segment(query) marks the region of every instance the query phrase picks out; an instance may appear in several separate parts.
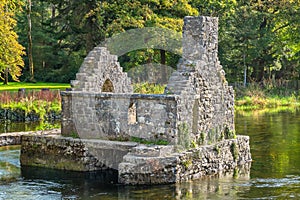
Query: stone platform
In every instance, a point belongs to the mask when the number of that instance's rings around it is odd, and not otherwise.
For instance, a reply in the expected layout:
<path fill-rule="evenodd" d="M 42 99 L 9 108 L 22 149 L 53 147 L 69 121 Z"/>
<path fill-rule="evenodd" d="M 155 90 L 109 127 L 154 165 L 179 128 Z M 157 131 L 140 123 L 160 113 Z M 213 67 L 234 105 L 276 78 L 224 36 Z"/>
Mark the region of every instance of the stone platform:
<path fill-rule="evenodd" d="M 22 167 L 27 166 L 34 166 L 57 169 L 75 171 L 92 171 L 113 169 L 118 171 L 118 177 L 119 183 L 136 185 L 143 184 L 162 184 L 180 182 L 197 179 L 209 175 L 213 175 L 222 172 L 229 172 L 240 166 L 248 165 L 251 161 L 250 149 L 248 136 L 238 136 L 234 139 L 223 140 L 212 145 L 206 145 L 180 152 L 176 152 L 176 147 L 172 145 L 146 145 L 133 142 L 125 142 L 101 140 L 83 139 L 79 139 L 54 135 L 23 135 L 21 142 L 21 156 L 20 158 Z"/>
<path fill-rule="evenodd" d="M 0 136 L 0 147 L 2 146 L 19 145 L 21 144 L 21 137 L 24 135 L 47 135 L 52 134 L 50 135 L 56 134 L 60 134 L 61 132 L 61 130 L 59 129 L 51 129 L 53 130 L 35 131 L 21 132 L 17 132 L 1 133 Z"/>

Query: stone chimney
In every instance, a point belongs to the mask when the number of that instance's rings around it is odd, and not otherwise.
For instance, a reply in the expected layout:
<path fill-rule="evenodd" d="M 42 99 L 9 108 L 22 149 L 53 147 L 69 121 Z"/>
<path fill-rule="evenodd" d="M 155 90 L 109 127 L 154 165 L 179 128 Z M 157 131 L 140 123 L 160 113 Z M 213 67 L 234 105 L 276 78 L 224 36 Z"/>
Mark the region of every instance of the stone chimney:
<path fill-rule="evenodd" d="M 195 17 L 188 16 L 184 18 L 183 37 L 183 59 L 194 62 L 195 61 L 201 60 L 205 62 L 214 62 L 218 60 L 218 18 L 214 17 L 201 16 Z"/>

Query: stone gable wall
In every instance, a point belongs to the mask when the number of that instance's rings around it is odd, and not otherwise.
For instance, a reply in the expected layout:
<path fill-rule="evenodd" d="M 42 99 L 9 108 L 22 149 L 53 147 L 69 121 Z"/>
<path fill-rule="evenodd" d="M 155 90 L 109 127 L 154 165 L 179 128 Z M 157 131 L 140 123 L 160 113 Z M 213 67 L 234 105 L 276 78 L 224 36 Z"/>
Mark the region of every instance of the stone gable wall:
<path fill-rule="evenodd" d="M 122 68 L 117 60 L 119 58 L 115 55 L 111 55 L 108 50 L 104 47 L 95 47 L 88 55 L 85 59 L 79 70 L 79 71 L 76 75 L 76 80 L 71 81 L 72 90 L 76 91 L 89 92 L 104 92 L 102 91 L 105 87 L 105 83 L 108 82 L 112 83 L 113 88 L 112 92 L 119 93 L 132 93 L 133 90 L 131 84 L 130 80 L 127 76 L 127 73 L 122 72 Z"/>

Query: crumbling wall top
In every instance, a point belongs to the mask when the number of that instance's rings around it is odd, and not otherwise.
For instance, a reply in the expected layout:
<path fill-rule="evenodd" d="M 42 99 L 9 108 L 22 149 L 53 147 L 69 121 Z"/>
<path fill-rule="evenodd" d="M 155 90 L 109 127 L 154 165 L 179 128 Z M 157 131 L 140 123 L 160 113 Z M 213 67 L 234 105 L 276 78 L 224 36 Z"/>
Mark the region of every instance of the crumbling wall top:
<path fill-rule="evenodd" d="M 188 16 L 184 18 L 183 37 L 183 58 L 187 60 L 194 61 L 200 60 L 207 61 L 214 61 L 217 59 L 218 45 L 218 18 L 214 17 L 201 16 L 195 17 Z"/>

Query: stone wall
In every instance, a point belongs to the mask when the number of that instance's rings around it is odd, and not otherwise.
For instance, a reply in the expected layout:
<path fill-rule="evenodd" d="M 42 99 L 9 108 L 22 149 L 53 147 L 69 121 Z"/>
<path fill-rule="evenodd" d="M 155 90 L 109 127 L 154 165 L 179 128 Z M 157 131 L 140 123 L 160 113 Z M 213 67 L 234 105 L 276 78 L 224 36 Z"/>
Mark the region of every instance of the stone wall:
<path fill-rule="evenodd" d="M 164 141 L 171 144 L 175 144 L 176 142 L 177 131 L 176 126 L 176 106 L 177 104 L 176 97 L 171 95 L 154 95 L 132 94 L 97 93 L 85 93 L 73 91 L 74 92 L 61 92 L 63 105 L 62 130 L 63 135 L 68 136 L 71 132 L 76 133 L 82 138 L 97 139 L 120 140 L 130 140 L 131 137 L 142 138 L 151 141 Z"/>
<path fill-rule="evenodd" d="M 131 84 L 130 80 L 127 76 L 127 74 L 122 71 L 122 68 L 117 60 L 119 58 L 115 55 L 111 55 L 108 50 L 104 47 L 95 47 L 88 55 L 84 60 L 80 68 L 78 73 L 76 75 L 76 80 L 71 81 L 72 88 L 74 91 L 91 92 L 104 92 L 127 93 L 132 93 L 133 90 Z"/>
<path fill-rule="evenodd" d="M 200 16 L 200 17 L 184 17 L 183 40 L 183 54 L 182 58 L 178 64 L 177 69 L 170 78 L 169 82 L 167 86 L 166 93 L 179 95 L 180 99 L 178 105 L 178 125 L 184 127 L 185 130 L 178 133 L 189 136 L 189 141 L 182 141 L 187 145 L 191 143 L 199 145 L 210 144 L 228 138 L 233 138 L 234 134 L 234 92 L 232 87 L 229 87 L 225 77 L 225 73 L 218 60 L 218 18 Z"/>
<path fill-rule="evenodd" d="M 127 154 L 131 148 L 135 147 L 138 143 L 130 142 L 119 142 L 99 140 L 85 140 L 67 137 L 62 137 L 59 135 L 23 135 L 21 139 L 21 152 L 20 161 L 22 166 L 30 166 L 50 168 L 63 170 L 80 171 L 91 171 L 111 169 L 118 170 L 118 164 L 123 161 L 123 156 Z"/>
<path fill-rule="evenodd" d="M 86 58 L 77 74 L 76 79 L 72 82 L 73 91 L 62 93 L 63 104 L 62 135 L 69 135 L 75 133 L 84 138 L 122 139 L 134 136 L 151 140 L 166 140 L 171 144 L 177 144 L 185 149 L 195 146 L 209 144 L 234 137 L 234 93 L 232 88 L 227 85 L 224 71 L 218 60 L 218 19 L 213 17 L 202 17 L 185 17 L 183 30 L 183 55 L 181 60 L 178 64 L 177 70 L 170 78 L 164 95 L 143 95 L 129 94 L 133 91 L 129 80 L 117 61 L 117 57 L 109 54 L 106 48 L 96 47 Z M 100 93 L 96 95 L 88 92 L 95 92 Z M 114 94 L 104 94 L 109 92 Z"/>
<path fill-rule="evenodd" d="M 0 147 L 2 146 L 19 145 L 21 144 L 21 139 L 23 135 L 41 135 L 56 134 L 60 134 L 60 130 L 58 129 L 51 129 L 53 130 L 37 131 L 23 132 L 19 132 L 1 133 L 0 136 Z"/>

